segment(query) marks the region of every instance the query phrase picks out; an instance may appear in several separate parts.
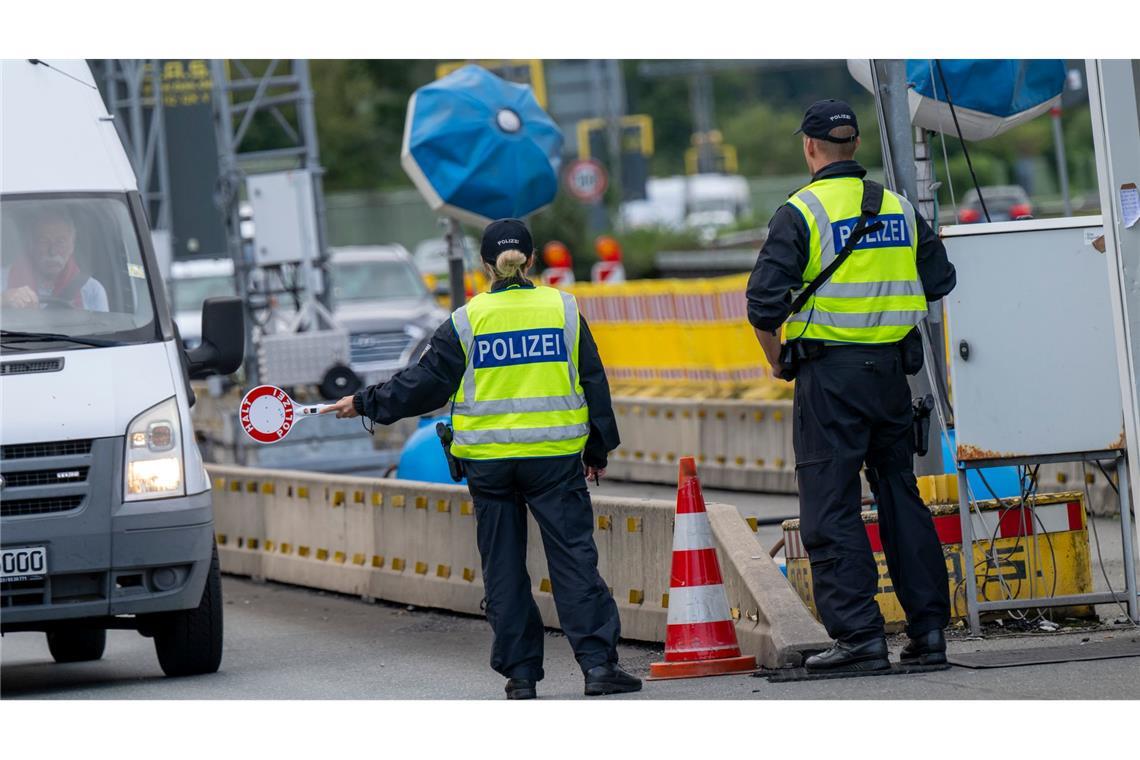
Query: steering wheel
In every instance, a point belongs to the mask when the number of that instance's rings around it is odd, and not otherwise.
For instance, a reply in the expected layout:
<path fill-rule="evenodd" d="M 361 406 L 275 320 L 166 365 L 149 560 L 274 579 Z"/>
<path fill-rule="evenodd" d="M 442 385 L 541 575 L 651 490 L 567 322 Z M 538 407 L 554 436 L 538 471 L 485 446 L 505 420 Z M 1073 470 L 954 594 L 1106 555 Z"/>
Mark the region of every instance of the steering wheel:
<path fill-rule="evenodd" d="M 75 305 L 71 302 L 67 300 L 51 296 L 40 296 L 38 300 L 41 306 L 47 308 L 59 308 L 76 309 Z"/>

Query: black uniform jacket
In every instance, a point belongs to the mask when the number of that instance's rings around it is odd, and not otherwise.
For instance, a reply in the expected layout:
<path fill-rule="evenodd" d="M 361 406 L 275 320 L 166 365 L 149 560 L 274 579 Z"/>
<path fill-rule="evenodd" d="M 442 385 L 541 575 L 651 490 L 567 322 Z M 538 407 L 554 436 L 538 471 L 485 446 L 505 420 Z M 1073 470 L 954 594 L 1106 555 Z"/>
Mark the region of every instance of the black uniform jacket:
<path fill-rule="evenodd" d="M 446 405 L 460 385 L 465 371 L 465 355 L 451 319 L 447 319 L 436 331 L 418 363 L 402 370 L 384 383 L 371 386 L 355 394 L 354 407 L 357 412 L 381 424 L 390 424 L 402 418 L 427 414 Z M 605 468 L 609 452 L 617 448 L 620 442 L 605 371 L 595 343 L 585 319 L 580 319 L 578 377 L 588 406 L 590 430 L 583 455 L 586 464 Z M 509 281 L 495 284 L 492 293 L 510 287 L 534 288 L 530 281 Z"/>
<path fill-rule="evenodd" d="M 747 286 L 747 312 L 750 323 L 759 330 L 775 333 L 791 313 L 791 291 L 800 289 L 804 284 L 803 275 L 809 260 L 809 228 L 801 213 L 786 202 L 775 213 L 769 223 L 768 236 L 761 250 Z M 948 259 L 942 242 L 916 209 L 916 222 L 918 233 L 917 268 L 928 301 L 936 301 L 949 293 L 957 283 L 955 269 Z M 844 177 L 864 177 L 868 172 L 855 160 L 833 162 L 812 176 L 812 182 L 827 178 Z"/>

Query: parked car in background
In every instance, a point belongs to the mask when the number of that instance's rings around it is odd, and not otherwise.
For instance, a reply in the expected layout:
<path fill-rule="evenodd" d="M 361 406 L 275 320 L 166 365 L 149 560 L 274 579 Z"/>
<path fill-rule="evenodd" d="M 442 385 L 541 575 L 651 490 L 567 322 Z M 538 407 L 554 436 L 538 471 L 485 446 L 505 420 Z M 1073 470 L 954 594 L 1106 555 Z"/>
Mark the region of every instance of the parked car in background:
<path fill-rule="evenodd" d="M 330 248 L 329 276 L 333 289 L 333 315 L 350 333 L 351 369 L 367 384 L 379 382 L 418 358 L 431 334 L 450 315 L 433 298 L 407 250 L 399 245 L 371 245 Z M 236 294 L 233 262 L 229 258 L 173 262 L 171 288 L 175 319 L 186 348 L 193 348 L 200 340 L 202 300 L 210 297 Z M 290 313 L 288 307 L 278 314 L 279 320 L 288 321 Z"/>
<path fill-rule="evenodd" d="M 220 296 L 238 296 L 232 258 L 176 261 L 171 264 L 169 287 L 170 291 L 173 316 L 184 345 L 188 350 L 196 347 L 200 342 L 202 305 L 205 299 Z"/>
<path fill-rule="evenodd" d="M 403 246 L 393 244 L 330 248 L 329 277 L 333 290 L 334 315 L 339 323 L 350 331 L 351 368 L 367 385 L 382 381 L 419 358 L 435 329 L 449 317 L 449 312 L 440 307 L 425 284 L 410 255 Z"/>
<path fill-rule="evenodd" d="M 450 291 L 449 280 L 449 254 L 446 238 L 430 238 L 417 244 L 412 255 L 413 262 L 422 275 L 428 288 L 442 305 L 448 304 Z M 489 288 L 489 282 L 483 270 L 479 252 L 479 244 L 473 237 L 464 236 L 465 291 L 468 298 Z"/>
<path fill-rule="evenodd" d="M 621 207 L 622 224 L 627 230 L 642 227 L 660 227 L 677 230 L 686 228 L 715 229 L 730 225 L 751 214 L 751 193 L 747 179 L 740 175 L 705 174 L 664 177 L 651 177 L 646 183 L 646 199 L 623 203 Z"/>
<path fill-rule="evenodd" d="M 994 222 L 1016 220 L 1032 216 L 1033 208 L 1026 191 L 1019 185 L 981 186 L 981 197 L 989 214 L 989 221 Z M 964 224 L 969 223 L 986 222 L 986 216 L 981 203 L 978 190 L 972 188 L 964 195 L 958 211 L 958 222 Z"/>

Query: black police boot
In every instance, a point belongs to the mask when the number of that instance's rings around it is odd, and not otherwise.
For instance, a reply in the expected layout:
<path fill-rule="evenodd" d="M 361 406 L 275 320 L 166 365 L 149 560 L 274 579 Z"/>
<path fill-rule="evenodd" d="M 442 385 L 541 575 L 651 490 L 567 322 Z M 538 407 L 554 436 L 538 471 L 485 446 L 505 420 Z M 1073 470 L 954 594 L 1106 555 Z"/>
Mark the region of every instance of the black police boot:
<path fill-rule="evenodd" d="M 885 638 L 880 637 L 857 643 L 847 643 L 839 640 L 829 649 L 808 658 L 804 664 L 808 672 L 816 672 L 871 671 L 889 669 L 888 650 Z"/>
<path fill-rule="evenodd" d="M 642 680 L 626 672 L 614 662 L 589 669 L 585 674 L 585 696 L 594 696 L 641 691 L 642 686 Z"/>
<path fill-rule="evenodd" d="M 900 661 L 904 664 L 930 665 L 946 663 L 946 642 L 942 629 L 936 629 L 909 640 L 900 653 Z"/>
<path fill-rule="evenodd" d="M 511 678 L 508 681 L 505 688 L 507 699 L 536 699 L 536 681 L 528 679 Z"/>

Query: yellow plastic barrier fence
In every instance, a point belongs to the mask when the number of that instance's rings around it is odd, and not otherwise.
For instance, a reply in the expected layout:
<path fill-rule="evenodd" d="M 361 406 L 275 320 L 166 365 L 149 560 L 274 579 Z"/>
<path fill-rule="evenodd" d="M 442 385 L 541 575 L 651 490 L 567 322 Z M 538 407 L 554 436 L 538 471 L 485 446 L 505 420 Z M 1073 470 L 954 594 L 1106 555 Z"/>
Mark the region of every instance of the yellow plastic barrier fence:
<path fill-rule="evenodd" d="M 745 290 L 748 274 L 705 279 L 668 279 L 635 281 L 619 284 L 577 284 L 568 289 L 575 295 L 597 343 L 615 393 L 651 395 L 684 391 L 686 395 L 775 397 L 788 394 L 789 386 L 773 378 L 769 367 L 746 316 Z"/>

